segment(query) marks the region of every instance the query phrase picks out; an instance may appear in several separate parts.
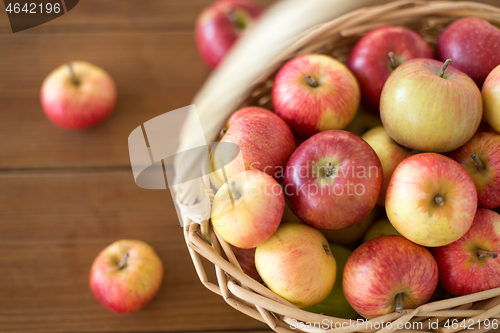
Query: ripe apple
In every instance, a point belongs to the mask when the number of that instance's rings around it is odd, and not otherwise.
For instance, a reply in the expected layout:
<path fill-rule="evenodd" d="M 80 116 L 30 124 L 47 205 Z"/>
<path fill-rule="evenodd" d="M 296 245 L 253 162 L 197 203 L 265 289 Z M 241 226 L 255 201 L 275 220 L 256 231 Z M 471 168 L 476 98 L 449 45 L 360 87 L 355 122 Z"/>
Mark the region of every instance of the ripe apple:
<path fill-rule="evenodd" d="M 466 170 L 473 180 L 477 190 L 478 202 L 478 206 L 484 208 L 496 208 L 500 206 L 500 135 L 487 132 L 483 132 L 477 134 L 463 146 L 451 153 L 450 157 L 459 163 Z"/>
<path fill-rule="evenodd" d="M 225 182 L 224 176 L 220 169 L 223 165 L 228 179 L 243 171 L 252 169 L 262 171 L 274 177 L 279 180 L 283 178 L 284 168 L 295 147 L 294 137 L 290 129 L 283 120 L 273 113 L 265 109 L 257 107 L 248 107 L 239 110 L 232 115 L 227 122 L 224 130 L 225 134 L 220 141 L 222 143 L 229 142 L 238 145 L 241 151 L 244 164 L 230 163 L 227 160 L 234 156 L 230 150 L 232 145 L 218 144 L 214 150 L 212 158 L 213 170 L 217 170 L 215 173 L 221 182 Z"/>
<path fill-rule="evenodd" d="M 280 69 L 274 81 L 272 92 L 272 99 L 275 111 L 290 127 L 294 133 L 300 136 L 309 137 L 321 131 L 343 129 L 353 120 L 360 102 L 360 93 L 358 84 L 354 76 L 345 65 L 326 55 L 314 54 L 307 54 L 291 60 Z"/>
<path fill-rule="evenodd" d="M 334 286 L 332 290 L 325 300 L 314 306 L 304 309 L 304 310 L 329 316 L 348 319 L 355 319 L 359 318 L 359 314 L 352 308 L 345 298 L 342 287 L 342 277 L 345 264 L 352 251 L 342 246 L 330 243 L 329 245 L 331 252 L 335 259 L 337 266 L 336 278 Z"/>
<path fill-rule="evenodd" d="M 455 295 L 466 295 L 494 288 L 500 287 L 500 258 L 497 257 L 500 252 L 500 215 L 493 211 L 481 208 L 478 209 L 472 225 L 468 232 L 460 239 L 452 243 L 445 246 L 433 249 L 433 253 L 439 268 L 439 278 L 440 284 L 449 292 Z"/>
<path fill-rule="evenodd" d="M 319 133 L 310 138 L 297 148 L 290 158 L 287 164 L 283 183 L 284 191 L 291 209 L 300 220 L 316 228 L 323 229 L 343 229 L 355 224 L 365 217 L 373 210 L 379 195 L 383 180 L 381 164 L 375 152 L 364 140 L 349 132 L 337 130 L 332 130 Z"/>
<path fill-rule="evenodd" d="M 494 68 L 487 77 L 482 88 L 482 94 L 484 110 L 484 118 L 492 128 L 494 130 L 498 133 L 500 133 L 500 65 Z"/>
<path fill-rule="evenodd" d="M 211 222 L 217 233 L 226 241 L 234 246 L 246 249 L 254 248 L 264 242 L 277 230 L 282 217 L 285 205 L 285 199 L 282 189 L 275 179 L 265 173 L 255 170 L 241 172 L 228 180 L 228 184 L 223 185 L 217 192 L 213 200 Z"/>
<path fill-rule="evenodd" d="M 334 286 L 336 274 L 336 262 L 330 250 L 327 240 L 318 230 L 304 224 L 294 223 L 287 223 L 280 226 L 274 235 L 257 247 L 255 257 L 257 270 L 268 288 L 300 308 L 306 308 L 317 304 L 325 300 Z"/>
<path fill-rule="evenodd" d="M 40 94 L 41 102 L 44 111 L 49 120 L 61 128 L 73 130 L 89 128 L 100 123 L 109 117 L 114 110 L 117 98 L 117 92 L 115 84 L 111 77 L 107 72 L 100 68 L 87 62 L 75 61 L 60 66 L 49 74 L 45 79 L 42 85 Z"/>
<path fill-rule="evenodd" d="M 428 301 L 436 288 L 438 281 L 438 268 L 436 262 L 430 253 L 423 247 L 413 243 L 401 236 L 383 236 L 363 244 L 355 250 L 348 259 L 344 268 L 343 283 L 343 288 L 345 296 L 350 305 L 362 316 L 369 319 L 396 311 L 400 312 L 404 309 L 413 309 Z"/>
<path fill-rule="evenodd" d="M 487 76 L 496 66 L 500 65 L 500 30 L 486 21 L 476 17 L 468 17 L 456 21 L 448 26 L 443 32 L 438 40 L 436 53 L 437 59 L 444 61 L 449 58 L 453 59 L 453 66 L 471 77 L 476 83 L 479 88 L 481 88 Z"/>
<path fill-rule="evenodd" d="M 197 45 L 199 52 L 203 59 L 210 68 L 216 68 L 235 42 L 264 11 L 256 4 L 252 2 L 244 0 L 222 0 L 214 3 L 202 11 L 196 22 L 195 35 Z"/>
<path fill-rule="evenodd" d="M 262 282 L 262 279 L 258 273 L 255 264 L 255 254 L 256 248 L 245 249 L 239 248 L 230 244 L 229 244 L 234 254 L 244 273 L 252 278 L 258 282 Z"/>
<path fill-rule="evenodd" d="M 352 121 L 344 130 L 352 133 L 356 135 L 361 136 L 369 130 L 378 126 L 382 126 L 382 123 L 379 114 L 376 115 L 372 113 L 366 112 L 363 108 L 359 108 L 357 113 Z"/>
<path fill-rule="evenodd" d="M 121 240 L 113 243 L 100 252 L 94 261 L 90 273 L 90 287 L 98 301 L 108 308 L 116 312 L 123 313 L 128 313 L 136 311 L 142 308 L 152 300 L 159 290 L 163 279 L 163 266 L 162 262 L 152 247 L 142 241 L 136 240 Z"/>
<path fill-rule="evenodd" d="M 404 63 L 394 70 L 384 86 L 381 98 L 380 110 L 382 122 L 389 136 L 404 147 L 421 151 L 448 152 L 462 146 L 474 135 L 480 124 L 482 115 L 482 101 L 481 94 L 475 83 L 465 74 L 449 65 L 450 61 L 443 63 L 430 59 L 413 59 Z"/>
<path fill-rule="evenodd" d="M 291 223 L 289 222 L 296 223 L 303 223 L 293 212 L 290 208 L 288 204 L 289 203 L 285 203 L 285 207 L 281 223 Z"/>
<path fill-rule="evenodd" d="M 371 225 L 368 229 L 364 235 L 363 242 L 364 243 L 376 238 L 389 235 L 395 235 L 402 236 L 394 227 L 387 218 L 382 218 Z"/>
<path fill-rule="evenodd" d="M 390 137 L 382 126 L 379 126 L 365 133 L 362 137 L 374 150 L 379 158 L 383 169 L 383 183 L 379 198 L 378 199 L 377 204 L 381 206 L 385 206 L 385 200 L 388 184 L 395 169 L 402 161 L 411 155 L 410 151 L 399 145 Z"/>
<path fill-rule="evenodd" d="M 411 156 L 400 163 L 394 172 L 388 186 L 386 198 L 386 213 L 390 222 L 400 234 L 419 245 L 434 247 L 446 245 L 457 240 L 465 234 L 472 224 L 477 207 L 477 191 L 471 178 L 463 168 L 455 161 L 442 155 L 434 153 L 424 153 Z"/>
<path fill-rule="evenodd" d="M 349 227 L 341 229 L 334 230 L 324 229 L 320 229 L 320 230 L 326 238 L 328 242 L 348 247 L 352 247 L 356 245 L 362 238 L 364 234 L 369 227 L 373 221 L 375 217 L 375 208 L 367 216 L 357 223 Z"/>
<path fill-rule="evenodd" d="M 369 32 L 358 41 L 351 52 L 347 64 L 348 67 L 357 78 L 361 88 L 362 102 L 371 113 L 379 113 L 380 96 L 385 82 L 394 69 L 404 62 L 411 59 L 418 58 L 434 58 L 432 50 L 423 37 L 414 31 L 404 27 L 394 26 L 383 26 Z"/>

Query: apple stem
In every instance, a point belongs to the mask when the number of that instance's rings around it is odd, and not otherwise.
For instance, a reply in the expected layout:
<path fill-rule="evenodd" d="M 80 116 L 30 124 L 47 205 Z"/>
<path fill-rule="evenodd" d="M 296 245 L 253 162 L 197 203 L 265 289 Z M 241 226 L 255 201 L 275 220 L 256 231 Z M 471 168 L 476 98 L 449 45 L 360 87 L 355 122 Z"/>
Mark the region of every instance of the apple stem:
<path fill-rule="evenodd" d="M 444 75 L 447 68 L 450 64 L 452 61 L 452 59 L 447 59 L 444 63 L 441 69 L 441 70 L 439 75 L 442 79 Z"/>
<path fill-rule="evenodd" d="M 326 170 L 325 173 L 326 177 L 330 177 L 334 174 L 335 166 L 330 162 L 328 162 L 326 166 Z"/>
<path fill-rule="evenodd" d="M 493 258 L 491 259 L 496 259 L 498 256 L 498 254 L 494 252 L 489 251 L 480 249 L 478 249 L 477 252 L 478 258 L 481 259 L 488 257 Z"/>
<path fill-rule="evenodd" d="M 69 63 L 67 64 L 69 69 L 72 80 L 74 85 L 77 86 L 80 84 L 80 83 L 74 71 L 71 63 Z"/>
<path fill-rule="evenodd" d="M 395 55 L 392 51 L 388 53 L 388 55 L 390 58 L 393 69 L 396 69 L 398 65 L 397 64 L 397 60 Z"/>
<path fill-rule="evenodd" d="M 222 137 L 226 134 L 227 130 L 228 129 L 223 128 L 220 132 L 220 136 Z"/>
<path fill-rule="evenodd" d="M 436 195 L 438 196 L 435 196 L 434 200 L 437 205 L 442 206 L 444 203 L 444 198 L 440 195 Z"/>
<path fill-rule="evenodd" d="M 226 12 L 229 19 L 234 28 L 235 28 L 238 30 L 243 30 L 244 28 L 244 27 L 239 21 L 235 13 L 232 9 L 228 9 L 227 12 Z"/>
<path fill-rule="evenodd" d="M 127 251 L 124 255 L 123 259 L 122 259 L 118 265 L 118 269 L 120 270 L 124 268 L 127 264 L 128 256 L 129 258 L 129 254 Z"/>
<path fill-rule="evenodd" d="M 310 86 L 314 88 L 318 86 L 318 83 L 309 75 L 308 74 L 305 78 L 305 79 L 310 85 Z"/>
<path fill-rule="evenodd" d="M 403 295 L 402 293 L 398 293 L 396 296 L 396 309 L 395 307 L 396 312 L 401 313 L 402 313 L 403 309 L 403 305 L 402 300 Z"/>
<path fill-rule="evenodd" d="M 473 160 L 475 165 L 480 172 L 484 172 L 486 169 L 482 161 L 480 160 L 475 152 L 472 152 L 470 156 Z"/>

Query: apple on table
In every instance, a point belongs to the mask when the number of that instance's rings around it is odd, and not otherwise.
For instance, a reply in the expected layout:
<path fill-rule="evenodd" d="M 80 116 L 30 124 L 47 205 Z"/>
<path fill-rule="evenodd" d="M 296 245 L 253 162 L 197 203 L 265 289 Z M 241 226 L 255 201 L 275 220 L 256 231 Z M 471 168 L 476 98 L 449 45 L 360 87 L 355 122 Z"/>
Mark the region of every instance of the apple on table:
<path fill-rule="evenodd" d="M 75 61 L 62 65 L 50 73 L 43 82 L 40 93 L 41 103 L 44 111 L 49 120 L 58 126 L 65 129 L 73 130 L 90 128 L 100 123 L 109 117 L 112 113 L 115 107 L 117 98 L 117 92 L 115 84 L 111 77 L 107 72 L 100 68 L 87 62 L 79 61 Z"/>
<path fill-rule="evenodd" d="M 119 313 L 127 313 L 134 312 L 142 308 L 152 300 L 159 290 L 163 279 L 163 264 L 154 249 L 144 242 L 137 240 L 121 240 L 113 243 L 104 249 L 95 259 L 92 265 L 90 273 L 90 287 L 95 296 L 103 305 L 112 310 Z"/>

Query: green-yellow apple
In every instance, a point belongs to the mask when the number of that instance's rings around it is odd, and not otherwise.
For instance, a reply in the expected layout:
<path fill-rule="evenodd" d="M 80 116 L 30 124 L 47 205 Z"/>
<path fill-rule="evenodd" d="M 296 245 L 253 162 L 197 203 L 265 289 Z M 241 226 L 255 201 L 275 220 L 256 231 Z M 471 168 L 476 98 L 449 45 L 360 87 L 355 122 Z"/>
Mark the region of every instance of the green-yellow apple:
<path fill-rule="evenodd" d="M 114 82 L 110 75 L 101 68 L 87 62 L 75 61 L 62 65 L 57 68 L 46 77 L 42 85 L 40 95 L 42 107 L 46 115 L 53 123 L 62 128 L 71 130 L 84 129 L 92 127 L 108 118 L 114 110 L 117 98 L 117 90 Z"/>
<path fill-rule="evenodd" d="M 477 192 L 473 181 L 466 171 L 455 161 L 442 155 L 434 153 L 424 153 L 411 156 L 400 163 L 394 172 L 388 186 L 386 198 L 386 211 L 388 219 L 398 232 L 409 240 L 418 244 L 431 247 L 444 246 L 457 240 L 465 234 L 471 226 L 477 207 Z"/>
<path fill-rule="evenodd" d="M 283 184 L 286 197 L 291 209 L 300 220 L 316 228 L 323 229 L 343 229 L 355 224 L 368 215 L 376 204 L 383 181 L 382 169 L 379 158 L 370 146 L 359 137 L 349 132 L 338 130 L 332 130 L 318 133 L 307 140 L 296 149 L 287 163 Z"/>
<path fill-rule="evenodd" d="M 383 183 L 379 198 L 378 199 L 377 204 L 381 206 L 385 206 L 385 199 L 388 183 L 396 167 L 405 159 L 411 155 L 410 151 L 397 144 L 387 133 L 383 127 L 379 126 L 368 131 L 362 137 L 375 151 L 381 162 L 383 173 Z"/>
<path fill-rule="evenodd" d="M 439 278 L 440 284 L 450 293 L 461 296 L 478 292 L 494 288 L 500 287 L 500 258 L 497 257 L 500 252 L 500 215 L 493 211 L 480 208 L 477 211 L 473 224 L 467 233 L 457 241 L 445 246 L 432 249 L 433 254 L 438 264 L 439 270 Z"/>
<path fill-rule="evenodd" d="M 482 116 L 482 100 L 480 91 L 472 79 L 462 72 L 450 66 L 451 59 L 444 63 L 430 59 L 412 59 L 397 67 L 385 83 L 381 97 L 380 111 L 382 122 L 389 136 L 404 147 L 420 151 L 431 152 L 449 152 L 465 144 L 475 133 L 479 126 Z"/>
<path fill-rule="evenodd" d="M 363 244 L 371 240 L 382 236 L 393 235 L 397 235 L 402 236 L 394 227 L 387 218 L 382 218 L 371 225 L 368 229 L 364 235 L 363 240 Z"/>
<path fill-rule="evenodd" d="M 400 312 L 404 309 L 413 309 L 428 301 L 436 288 L 438 281 L 438 268 L 435 260 L 428 250 L 400 236 L 383 236 L 363 244 L 355 250 L 348 259 L 344 268 L 343 281 L 343 288 L 346 299 L 356 312 L 368 319 L 384 315 L 396 311 Z"/>
<path fill-rule="evenodd" d="M 333 243 L 349 247 L 355 246 L 362 238 L 364 234 L 374 220 L 376 214 L 374 208 L 367 216 L 357 223 L 349 227 L 341 229 L 334 230 L 324 229 L 320 229 L 320 230 L 330 243 Z"/>
<path fill-rule="evenodd" d="M 339 129 L 344 129 L 353 119 L 360 103 L 360 90 L 355 77 L 346 66 L 333 58 L 326 55 L 314 54 L 307 54 L 288 61 L 279 71 L 274 81 L 272 92 L 272 99 L 275 112 L 285 120 L 295 134 L 306 137 L 311 136 L 321 131 Z"/>
<path fill-rule="evenodd" d="M 159 290 L 163 279 L 163 265 L 161 260 L 151 246 L 139 240 L 121 240 L 113 243 L 100 252 L 94 261 L 90 273 L 90 287 L 96 298 L 106 307 L 116 312 L 123 313 L 128 313 L 136 311 L 142 308 L 152 300 Z"/>
<path fill-rule="evenodd" d="M 325 300 L 334 286 L 336 274 L 336 262 L 330 250 L 328 242 L 319 231 L 305 224 L 293 223 L 285 223 L 279 227 L 275 234 L 256 248 L 255 261 L 258 272 L 269 289 L 299 307 L 304 308 L 315 305 Z"/>
<path fill-rule="evenodd" d="M 474 182 L 478 193 L 478 206 L 484 208 L 488 208 L 492 209 L 500 206 L 500 135 L 495 133 L 483 132 L 477 134 L 466 144 L 450 154 L 450 157 L 462 165 L 469 174 Z"/>
<path fill-rule="evenodd" d="M 500 133 L 500 65 L 495 67 L 487 77 L 482 88 L 482 95 L 484 107 L 484 117 L 490 126 L 498 133 Z"/>
<path fill-rule="evenodd" d="M 282 189 L 275 179 L 263 172 L 255 170 L 241 172 L 232 178 L 217 191 L 213 200 L 211 222 L 215 230 L 224 240 L 233 245 L 245 249 L 253 248 L 264 242 L 275 232 L 279 225 L 284 211 L 285 201 Z"/>
<path fill-rule="evenodd" d="M 293 212 L 290 208 L 288 204 L 289 203 L 285 203 L 285 207 L 281 223 L 291 223 L 289 222 L 296 223 L 303 223 Z"/>
<path fill-rule="evenodd" d="M 382 126 L 382 123 L 379 114 L 375 115 L 366 111 L 360 107 L 354 118 L 350 124 L 343 130 L 345 130 L 359 136 L 361 136 L 369 130 L 378 126 Z"/>
<path fill-rule="evenodd" d="M 239 110 L 232 115 L 227 122 L 223 130 L 224 134 L 220 141 L 222 143 L 233 143 L 239 146 L 243 159 L 243 163 L 230 163 L 234 156 L 233 149 L 234 145 L 220 144 L 216 146 L 212 155 L 212 167 L 221 182 L 226 181 L 220 168 L 224 167 L 227 179 L 232 177 L 244 170 L 257 170 L 262 171 L 278 179 L 282 179 L 284 168 L 290 156 L 295 148 L 295 139 L 290 129 L 282 119 L 275 114 L 265 109 L 257 107 L 248 107 Z"/>
<path fill-rule="evenodd" d="M 345 298 L 342 287 L 342 275 L 345 264 L 352 251 L 342 246 L 329 243 L 330 249 L 336 261 L 337 266 L 337 270 L 335 284 L 332 290 L 326 299 L 317 305 L 303 309 L 315 313 L 336 317 L 348 319 L 355 319 L 359 318 L 359 314 L 352 308 Z"/>

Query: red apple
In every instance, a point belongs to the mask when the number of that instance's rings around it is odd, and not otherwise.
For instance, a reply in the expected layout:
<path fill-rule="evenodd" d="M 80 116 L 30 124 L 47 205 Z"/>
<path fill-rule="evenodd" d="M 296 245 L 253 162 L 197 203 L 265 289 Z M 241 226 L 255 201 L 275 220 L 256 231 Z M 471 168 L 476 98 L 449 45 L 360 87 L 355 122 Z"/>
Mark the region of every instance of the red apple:
<path fill-rule="evenodd" d="M 347 65 L 357 78 L 361 88 L 362 102 L 368 110 L 377 114 L 379 113 L 380 96 L 385 82 L 394 69 L 405 61 L 416 58 L 433 58 L 433 52 L 423 37 L 414 31 L 404 27 L 392 26 L 383 26 L 369 32 L 358 41 L 351 52 L 348 60 Z"/>
<path fill-rule="evenodd" d="M 447 245 L 457 240 L 465 234 L 471 226 L 477 207 L 477 193 L 472 179 L 462 167 L 452 159 L 436 153 L 424 153 L 411 156 L 400 163 L 394 172 L 388 186 L 386 198 L 386 210 L 387 216 L 391 223 L 400 234 L 419 245 L 434 247 Z"/>
<path fill-rule="evenodd" d="M 344 129 L 353 119 L 359 106 L 360 96 L 359 86 L 353 74 L 343 64 L 328 56 L 317 54 L 307 54 L 291 60 L 280 69 L 275 79 L 272 91 L 272 98 L 275 111 L 290 127 L 294 133 L 300 136 L 308 137 L 321 131 L 339 129 Z"/>
<path fill-rule="evenodd" d="M 336 262 L 330 250 L 328 242 L 319 231 L 304 224 L 292 223 L 287 223 L 280 226 L 274 235 L 256 249 L 255 259 L 257 270 L 268 288 L 292 303 L 301 308 L 309 307 L 317 304 L 326 299 L 334 286 L 336 275 Z"/>
<path fill-rule="evenodd" d="M 420 151 L 448 152 L 465 144 L 475 133 L 479 126 L 482 116 L 482 101 L 481 94 L 475 83 L 464 73 L 450 66 L 448 61 L 444 64 L 438 61 L 430 59 L 413 59 L 402 64 L 393 72 L 386 82 L 382 92 L 380 110 L 382 122 L 389 136 L 404 147 Z"/>
<path fill-rule="evenodd" d="M 195 31 L 196 42 L 200 53 L 203 59 L 209 67 L 214 68 L 218 65 L 236 41 L 261 14 L 263 11 L 258 5 L 252 2 L 244 0 L 222 0 L 214 3 L 203 11 L 197 19 Z"/>
<path fill-rule="evenodd" d="M 258 273 L 255 264 L 255 254 L 256 248 L 245 249 L 239 248 L 230 244 L 229 244 L 234 254 L 244 273 L 259 282 L 262 282 L 262 279 Z"/>
<path fill-rule="evenodd" d="M 453 59 L 453 66 L 471 77 L 476 83 L 479 88 L 481 88 L 487 76 L 496 66 L 500 65 L 500 30 L 483 19 L 475 17 L 468 17 L 456 21 L 448 26 L 439 37 L 437 45 L 437 59 L 444 61 L 449 58 Z"/>
<path fill-rule="evenodd" d="M 393 140 L 390 137 L 382 126 L 380 126 L 367 131 L 362 137 L 374 150 L 379 158 L 380 159 L 383 171 L 383 183 L 379 198 L 378 199 L 377 204 L 381 206 L 385 206 L 385 201 L 386 193 L 389 182 L 396 167 L 405 159 L 411 155 L 410 151 L 399 145 Z"/>
<path fill-rule="evenodd" d="M 121 240 L 113 243 L 104 249 L 94 260 L 90 273 L 90 287 L 96 298 L 106 307 L 116 312 L 123 313 L 128 313 L 136 311 L 140 309 L 150 302 L 159 291 L 163 277 L 163 265 L 160 259 L 152 247 L 142 241 L 136 240 Z"/>
<path fill-rule="evenodd" d="M 211 221 L 215 230 L 224 240 L 233 245 L 245 249 L 254 248 L 268 239 L 277 229 L 281 221 L 284 212 L 285 202 L 283 191 L 275 179 L 265 173 L 255 170 L 244 171 L 229 179 L 228 183 L 220 188 L 213 199 Z"/>
<path fill-rule="evenodd" d="M 355 250 L 348 259 L 344 268 L 343 283 L 343 288 L 345 296 L 350 305 L 361 315 L 366 318 L 372 318 L 405 309 L 413 309 L 428 301 L 436 288 L 438 281 L 438 268 L 436 262 L 430 253 L 423 247 L 415 244 L 400 236 L 382 236 L 363 244 Z"/>
<path fill-rule="evenodd" d="M 482 93 L 484 109 L 484 118 L 491 127 L 490 132 L 492 128 L 495 132 L 500 133 L 500 65 L 494 68 L 487 77 L 482 88 Z"/>
<path fill-rule="evenodd" d="M 213 170 L 220 170 L 215 173 L 221 182 L 226 181 L 220 169 L 223 165 L 228 179 L 242 171 L 252 169 L 262 171 L 278 179 L 283 179 L 284 168 L 290 156 L 295 148 L 295 142 L 294 137 L 290 129 L 283 120 L 273 113 L 265 109 L 257 107 L 247 107 L 235 112 L 229 119 L 226 125 L 225 133 L 220 142 L 225 142 L 237 144 L 241 151 L 243 159 L 243 163 L 228 163 L 227 159 L 233 156 L 230 151 L 232 145 L 217 145 L 212 156 Z"/>
<path fill-rule="evenodd" d="M 433 249 L 433 253 L 439 268 L 439 277 L 440 285 L 444 287 L 447 291 L 455 295 L 466 295 L 494 288 L 500 287 L 500 258 L 497 257 L 500 252 L 500 215 L 491 210 L 483 209 L 478 209 L 472 225 L 468 232 L 460 239 L 448 245 Z"/>
<path fill-rule="evenodd" d="M 322 229 L 343 229 L 355 224 L 368 215 L 375 205 L 379 195 L 383 180 L 381 164 L 375 152 L 364 140 L 349 132 L 337 130 L 332 130 L 319 133 L 310 138 L 297 148 L 288 161 L 283 182 L 285 194 L 291 209 L 302 221 L 314 227 Z"/>
<path fill-rule="evenodd" d="M 102 69 L 87 62 L 75 61 L 60 66 L 48 75 L 45 79 L 42 85 L 40 95 L 42 107 L 47 117 L 55 124 L 62 128 L 72 130 L 88 128 L 94 126 L 108 118 L 114 110 L 117 98 L 117 93 L 115 83 L 108 73 Z"/>
<path fill-rule="evenodd" d="M 486 208 L 496 208 L 500 206 L 500 135 L 487 132 L 483 132 L 477 134 L 463 146 L 450 154 L 450 157 L 462 165 L 469 174 L 474 182 L 477 190 L 478 200 L 479 207 Z"/>

